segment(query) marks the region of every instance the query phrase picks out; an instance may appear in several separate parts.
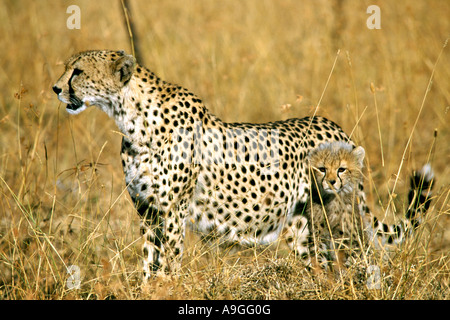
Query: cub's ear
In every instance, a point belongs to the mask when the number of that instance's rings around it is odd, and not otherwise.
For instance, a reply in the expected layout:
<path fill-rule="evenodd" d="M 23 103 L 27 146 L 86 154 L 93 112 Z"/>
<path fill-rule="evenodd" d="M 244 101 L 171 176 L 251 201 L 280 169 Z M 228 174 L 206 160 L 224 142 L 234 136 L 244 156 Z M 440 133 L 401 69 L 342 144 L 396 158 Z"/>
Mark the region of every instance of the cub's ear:
<path fill-rule="evenodd" d="M 128 83 L 132 76 L 135 68 L 136 62 L 135 58 L 131 55 L 124 55 L 112 63 L 112 72 L 115 78 L 119 81 L 124 85 Z"/>
<path fill-rule="evenodd" d="M 355 157 L 359 166 L 362 168 L 363 166 L 363 162 L 365 155 L 365 151 L 363 147 L 359 146 L 354 149 L 353 149 L 352 153 Z"/>

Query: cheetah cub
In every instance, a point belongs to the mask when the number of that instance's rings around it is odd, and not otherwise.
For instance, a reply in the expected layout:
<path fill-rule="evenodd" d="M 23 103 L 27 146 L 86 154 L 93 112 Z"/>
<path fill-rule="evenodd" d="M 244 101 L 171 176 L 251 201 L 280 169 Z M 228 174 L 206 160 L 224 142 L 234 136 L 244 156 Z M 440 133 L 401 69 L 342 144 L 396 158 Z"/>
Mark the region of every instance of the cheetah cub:
<path fill-rule="evenodd" d="M 327 268 L 329 261 L 334 261 L 338 266 L 348 262 L 348 257 L 363 247 L 363 227 L 356 200 L 357 186 L 362 183 L 362 171 L 365 152 L 361 146 L 356 147 L 344 142 L 323 143 L 310 151 L 307 158 L 309 162 L 311 177 L 311 197 L 305 212 L 311 227 L 311 233 L 309 237 L 309 249 L 312 256 L 312 261 L 318 263 L 320 267 Z"/>

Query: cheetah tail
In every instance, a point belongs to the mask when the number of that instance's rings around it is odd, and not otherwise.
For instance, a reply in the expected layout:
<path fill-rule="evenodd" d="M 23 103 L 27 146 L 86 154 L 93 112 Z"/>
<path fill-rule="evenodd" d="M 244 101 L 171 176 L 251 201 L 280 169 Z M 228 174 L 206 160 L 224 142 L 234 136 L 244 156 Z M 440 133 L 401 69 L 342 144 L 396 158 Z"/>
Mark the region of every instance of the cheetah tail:
<path fill-rule="evenodd" d="M 410 190 L 408 194 L 408 201 L 409 205 L 407 210 L 406 215 L 415 230 L 420 224 L 421 219 L 425 214 L 429 208 L 431 203 L 432 190 L 434 183 L 434 173 L 429 163 L 427 163 L 418 171 L 413 171 L 412 175 L 410 179 Z"/>

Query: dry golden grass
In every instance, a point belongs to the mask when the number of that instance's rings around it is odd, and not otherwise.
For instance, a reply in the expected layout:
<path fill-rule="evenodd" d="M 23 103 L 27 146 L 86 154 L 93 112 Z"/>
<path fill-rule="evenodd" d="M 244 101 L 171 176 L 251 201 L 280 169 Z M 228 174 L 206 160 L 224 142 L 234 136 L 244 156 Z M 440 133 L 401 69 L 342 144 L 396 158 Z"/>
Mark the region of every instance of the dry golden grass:
<path fill-rule="evenodd" d="M 140 288 L 140 253 L 139 220 L 126 191 L 119 156 L 120 138 L 114 123 L 94 107 L 77 116 L 69 116 L 51 91 L 51 86 L 63 71 L 62 62 L 72 54 L 87 49 L 131 49 L 119 1 L 75 1 L 81 9 L 81 30 L 68 30 L 66 24 L 68 2 L 10 1 L 0 2 L 1 59 L 0 64 L 0 299 L 381 299 L 449 299 L 449 159 L 450 58 L 448 46 L 443 49 L 450 27 L 448 1 L 376 1 L 381 9 L 381 30 L 369 30 L 366 25 L 368 1 L 311 1 L 281 0 L 211 1 L 137 1 L 131 3 L 145 65 L 166 80 L 183 85 L 200 96 L 211 111 L 226 121 L 260 122 L 317 114 L 326 116 L 340 124 L 367 152 L 366 186 L 370 207 L 380 216 L 393 212 L 391 202 L 400 216 L 405 210 L 409 173 L 427 162 L 431 163 L 437 175 L 434 199 L 418 241 L 411 241 L 395 254 L 387 268 L 380 263 L 380 289 L 370 289 L 353 274 L 337 279 L 310 275 L 280 247 L 229 254 L 206 251 L 194 235 L 189 235 L 183 270 L 175 277 L 155 280 L 146 288 Z M 81 289 L 69 289 L 67 267 L 80 266 Z"/>

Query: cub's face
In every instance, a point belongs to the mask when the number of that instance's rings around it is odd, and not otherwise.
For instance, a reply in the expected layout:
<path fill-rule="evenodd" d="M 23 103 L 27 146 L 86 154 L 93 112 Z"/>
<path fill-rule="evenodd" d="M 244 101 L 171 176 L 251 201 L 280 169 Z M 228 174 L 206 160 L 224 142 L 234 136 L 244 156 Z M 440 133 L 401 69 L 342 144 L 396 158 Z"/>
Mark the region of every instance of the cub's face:
<path fill-rule="evenodd" d="M 58 95 L 58 99 L 67 104 L 66 110 L 72 114 L 77 114 L 81 112 L 91 105 L 96 105 L 108 113 L 112 110 L 111 105 L 119 99 L 121 90 L 130 80 L 134 70 L 135 64 L 135 58 L 120 51 L 86 51 L 75 55 L 68 59 L 65 64 L 65 71 L 53 87 L 53 91 Z"/>
<path fill-rule="evenodd" d="M 361 181 L 361 171 L 363 166 L 364 150 L 362 147 L 353 148 L 346 144 L 349 147 L 343 147 L 343 142 L 335 142 L 337 143 L 326 144 L 326 146 L 320 146 L 312 151 L 308 157 L 314 178 L 312 182 L 313 184 L 317 183 L 318 189 L 327 194 L 342 193 L 352 193 L 357 183 Z"/>

